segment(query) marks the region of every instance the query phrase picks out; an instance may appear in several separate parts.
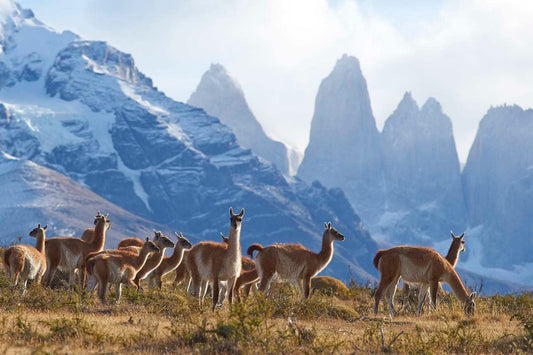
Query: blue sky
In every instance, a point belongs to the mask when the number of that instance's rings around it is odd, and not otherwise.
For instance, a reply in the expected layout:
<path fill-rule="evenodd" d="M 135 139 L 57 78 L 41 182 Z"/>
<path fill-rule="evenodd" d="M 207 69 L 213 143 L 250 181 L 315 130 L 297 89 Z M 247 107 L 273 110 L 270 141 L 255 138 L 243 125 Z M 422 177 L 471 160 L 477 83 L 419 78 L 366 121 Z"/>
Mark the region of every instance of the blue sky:
<path fill-rule="evenodd" d="M 435 97 L 452 120 L 460 159 L 465 161 L 480 120 L 490 106 L 516 103 L 525 108 L 533 107 L 533 31 L 530 23 L 533 16 L 533 2 L 509 0 L 441 1 L 301 0 L 151 1 L 129 0 L 21 0 L 21 6 L 33 9 L 38 19 L 59 30 L 69 29 L 88 39 L 105 40 L 116 47 L 133 55 L 140 70 L 154 79 L 154 84 L 176 100 L 186 101 L 211 63 L 216 62 L 224 65 L 244 90 L 249 104 L 268 134 L 300 149 L 305 150 L 314 108 L 314 100 L 321 80 L 328 75 L 338 58 L 347 52 L 358 57 L 367 80 L 374 113 L 379 130 L 401 99 L 405 91 L 411 91 L 420 107 L 429 96 Z"/>

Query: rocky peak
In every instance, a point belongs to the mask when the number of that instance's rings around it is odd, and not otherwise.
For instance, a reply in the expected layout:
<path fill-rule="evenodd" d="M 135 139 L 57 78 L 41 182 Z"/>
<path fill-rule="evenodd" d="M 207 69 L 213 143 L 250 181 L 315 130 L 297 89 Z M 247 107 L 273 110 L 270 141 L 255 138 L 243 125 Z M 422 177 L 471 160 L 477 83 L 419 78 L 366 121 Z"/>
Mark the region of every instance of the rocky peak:
<path fill-rule="evenodd" d="M 258 156 L 274 164 L 283 174 L 290 174 L 290 161 L 289 152 L 284 144 L 274 140 L 267 136 L 261 125 L 252 112 L 247 103 L 241 87 L 237 81 L 231 77 L 227 70 L 221 64 L 211 64 L 209 70 L 203 75 L 197 88 L 188 100 L 188 104 L 202 108 L 210 115 L 219 118 L 221 122 L 229 126 L 234 132 L 239 143 L 243 146 L 250 149 Z"/>
<path fill-rule="evenodd" d="M 358 59 L 344 54 L 337 62 L 331 73 L 321 82 L 315 102 L 315 110 L 311 125 L 310 139 L 298 175 L 303 179 L 309 181 L 318 180 L 327 187 L 342 187 L 356 210 L 367 223 L 375 218 L 383 203 L 383 184 L 379 137 L 372 111 L 366 81 L 362 74 Z"/>

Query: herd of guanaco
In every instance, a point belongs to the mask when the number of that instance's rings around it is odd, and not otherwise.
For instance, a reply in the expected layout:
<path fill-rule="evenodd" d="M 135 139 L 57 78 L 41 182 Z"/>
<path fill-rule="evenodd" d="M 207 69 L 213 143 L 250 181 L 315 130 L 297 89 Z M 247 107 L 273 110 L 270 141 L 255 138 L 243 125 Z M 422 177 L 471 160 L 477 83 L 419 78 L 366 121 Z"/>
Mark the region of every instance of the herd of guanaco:
<path fill-rule="evenodd" d="M 258 290 L 267 294 L 274 278 L 297 282 L 303 299 L 310 297 L 311 279 L 326 267 L 333 257 L 335 241 L 343 241 L 346 237 L 326 222 L 323 234 L 321 251 L 316 253 L 299 244 L 275 244 L 265 247 L 254 242 L 247 250 L 248 258 L 241 255 L 241 227 L 244 215 L 244 208 L 237 215 L 229 208 L 230 224 L 228 237 L 221 234 L 222 242 L 202 241 L 193 245 L 182 234 L 174 233 L 178 241 L 174 242 L 160 231 L 154 231 L 153 239 L 126 238 L 119 242 L 118 249 L 104 250 L 107 230 L 111 227 L 109 217 L 98 212 L 94 219 L 94 227 L 84 231 L 81 238 L 69 237 L 58 237 L 46 239 L 47 226 L 39 225 L 28 234 L 37 240 L 35 248 L 28 245 L 14 245 L 5 250 L 3 258 L 4 271 L 14 288 L 22 282 L 22 294 L 26 289 L 28 280 L 50 286 L 58 270 L 69 274 L 69 286 L 78 282 L 80 287 L 92 291 L 97 288 L 100 301 L 105 304 L 109 286 L 114 285 L 116 289 L 116 300 L 120 300 L 122 284 L 141 290 L 141 280 L 147 279 L 150 287 L 161 288 L 163 275 L 176 271 L 175 285 L 181 282 L 188 286 L 188 292 L 202 303 L 209 288 L 212 296 L 212 309 L 220 306 L 226 297 L 231 305 L 235 297 L 240 302 L 240 288 L 244 287 L 245 295 L 249 294 L 251 287 L 258 285 Z M 377 252 L 373 262 L 380 275 L 380 281 L 374 295 L 375 303 L 374 313 L 377 314 L 380 300 L 388 304 L 390 314 L 395 315 L 394 297 L 400 278 L 404 281 L 404 296 L 413 287 L 418 287 L 418 304 L 417 313 L 420 314 L 428 294 L 433 308 L 437 308 L 437 294 L 443 282 L 448 284 L 455 295 L 464 305 L 465 314 L 472 315 L 475 311 L 475 293 L 469 293 L 454 268 L 464 247 L 464 233 L 458 237 L 452 233 L 452 242 L 447 256 L 443 257 L 433 249 L 415 246 L 399 246 Z M 167 248 L 175 249 L 170 257 L 164 255 Z M 255 262 L 252 256 L 257 251 Z"/>

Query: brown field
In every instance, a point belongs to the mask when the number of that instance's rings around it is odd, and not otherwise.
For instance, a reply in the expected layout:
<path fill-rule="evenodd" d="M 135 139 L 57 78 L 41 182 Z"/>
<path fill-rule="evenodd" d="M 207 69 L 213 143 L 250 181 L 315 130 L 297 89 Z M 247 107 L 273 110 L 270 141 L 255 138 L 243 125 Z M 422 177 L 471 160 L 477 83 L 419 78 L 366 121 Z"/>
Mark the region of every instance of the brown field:
<path fill-rule="evenodd" d="M 382 309 L 378 318 L 373 316 L 372 289 L 351 284 L 348 293 L 341 299 L 331 293 L 323 294 L 316 293 L 307 301 L 301 302 L 294 286 L 287 284 L 279 285 L 268 299 L 256 294 L 242 304 L 235 305 L 230 312 L 228 304 L 213 313 L 207 304 L 201 307 L 181 289 L 174 291 L 167 280 L 163 292 L 147 290 L 143 293 L 126 289 L 119 305 L 102 306 L 93 295 L 63 288 L 47 289 L 32 284 L 24 296 L 10 288 L 4 274 L 0 271 L 0 353 L 70 353 L 87 352 L 110 353 L 118 352 L 139 353 L 167 352 L 198 353 L 349 353 L 358 352 L 369 353 L 382 352 L 405 353 L 533 353 L 533 295 L 529 294 L 485 297 L 477 299 L 477 314 L 470 319 L 464 316 L 460 305 L 452 295 L 445 295 L 437 310 L 417 317 L 410 308 L 391 320 Z"/>

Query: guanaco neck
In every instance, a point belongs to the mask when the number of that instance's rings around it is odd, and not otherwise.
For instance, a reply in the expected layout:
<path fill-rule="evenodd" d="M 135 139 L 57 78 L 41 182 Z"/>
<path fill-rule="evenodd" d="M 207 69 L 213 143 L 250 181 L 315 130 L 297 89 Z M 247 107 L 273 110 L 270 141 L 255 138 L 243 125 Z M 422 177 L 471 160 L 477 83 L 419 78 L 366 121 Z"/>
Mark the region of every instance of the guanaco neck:
<path fill-rule="evenodd" d="M 228 246 L 228 251 L 232 254 L 241 255 L 241 251 L 240 238 L 241 228 L 240 226 L 237 228 L 230 227 L 229 233 L 228 236 L 229 241 Z"/>
<path fill-rule="evenodd" d="M 328 240 L 328 232 L 324 232 L 323 237 L 321 250 L 320 251 L 317 255 L 320 266 L 322 266 L 328 263 L 331 259 L 334 251 L 333 242 L 332 240 Z"/>
<path fill-rule="evenodd" d="M 167 264 L 169 268 L 173 268 L 180 264 L 183 258 L 184 252 L 185 249 L 177 242 L 173 253 L 167 260 Z"/>
<path fill-rule="evenodd" d="M 452 243 L 446 256 L 446 258 L 450 264 L 454 267 L 455 267 L 458 261 L 459 256 L 461 249 L 461 244 L 462 244 L 460 240 L 455 240 L 455 238 L 452 242 Z"/>
<path fill-rule="evenodd" d="M 159 252 L 154 252 L 152 256 L 150 257 L 149 258 L 149 265 L 153 265 L 160 264 L 164 257 L 164 254 L 166 247 L 160 246 L 158 244 L 159 250 Z"/>
<path fill-rule="evenodd" d="M 148 258 L 150 253 L 150 249 L 147 247 L 143 247 L 141 250 L 139 255 L 137 256 L 132 257 L 130 264 L 134 269 L 138 271 L 142 269 Z"/>
<path fill-rule="evenodd" d="M 102 221 L 98 221 L 94 229 L 94 237 L 92 241 L 88 243 L 93 246 L 95 250 L 101 250 L 104 248 L 105 242 L 106 223 L 105 219 L 102 223 Z"/>
<path fill-rule="evenodd" d="M 469 295 L 467 290 L 460 278 L 454 269 L 450 268 L 447 273 L 446 277 L 444 281 L 448 283 L 451 288 L 453 292 L 460 302 L 467 302 Z"/>
<path fill-rule="evenodd" d="M 36 250 L 40 252 L 41 254 L 45 255 L 45 239 L 46 239 L 44 231 L 40 232 L 40 230 L 37 234 L 36 246 Z"/>

